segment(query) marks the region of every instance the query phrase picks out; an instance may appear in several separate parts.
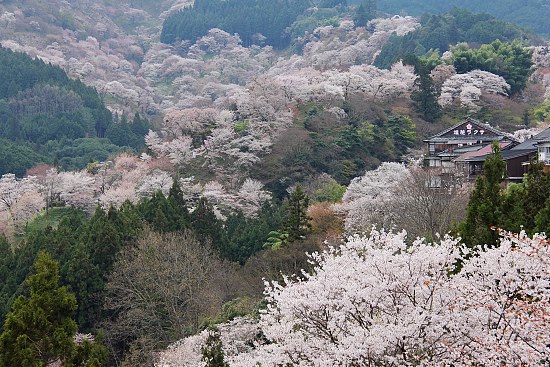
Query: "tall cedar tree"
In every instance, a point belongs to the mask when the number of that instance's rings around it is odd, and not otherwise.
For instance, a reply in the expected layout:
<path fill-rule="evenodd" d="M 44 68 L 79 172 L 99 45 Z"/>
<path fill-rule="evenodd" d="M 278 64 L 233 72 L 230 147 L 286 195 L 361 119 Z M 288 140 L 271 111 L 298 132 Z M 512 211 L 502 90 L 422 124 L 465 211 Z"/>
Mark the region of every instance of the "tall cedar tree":
<path fill-rule="evenodd" d="M 377 7 L 376 0 L 364 0 L 359 6 L 356 10 L 356 12 L 354 17 L 354 21 L 355 25 L 361 27 L 366 26 L 368 22 L 376 17 Z"/>
<path fill-rule="evenodd" d="M 437 92 L 430 74 L 434 65 L 419 58 L 413 55 L 408 55 L 404 61 L 406 64 L 413 65 L 417 76 L 414 84 L 418 89 L 411 94 L 411 99 L 413 100 L 415 109 L 422 115 L 423 119 L 429 122 L 434 122 L 441 117 L 442 111 L 437 99 Z"/>
<path fill-rule="evenodd" d="M 496 244 L 498 237 L 497 231 L 491 229 L 491 227 L 500 225 L 502 217 L 501 210 L 501 203 L 503 198 L 502 189 L 500 185 L 506 173 L 506 164 L 503 160 L 500 147 L 498 143 L 494 141 L 492 154 L 486 160 L 484 164 L 484 174 L 477 179 L 475 188 L 471 195 L 468 205 L 466 221 L 461 224 L 460 229 L 460 233 L 465 243 L 474 248 L 478 245 L 482 245 L 487 244 L 492 246 Z"/>
<path fill-rule="evenodd" d="M 215 215 L 213 208 L 205 197 L 201 197 L 199 200 L 195 209 L 191 214 L 191 218 L 192 228 L 199 238 L 203 238 L 207 237 L 211 239 L 214 248 L 216 248 L 223 256 L 224 252 L 224 237 L 222 225 Z"/>
<path fill-rule="evenodd" d="M 219 330 L 213 329 L 209 330 L 209 334 L 206 341 L 204 346 L 201 349 L 202 359 L 206 367 L 230 367 L 224 360 L 224 352 Z"/>
<path fill-rule="evenodd" d="M 305 237 L 311 230 L 310 218 L 307 214 L 307 210 L 309 205 L 309 198 L 303 191 L 300 185 L 297 185 L 295 191 L 291 194 L 286 206 L 286 219 L 284 225 L 284 229 L 288 234 L 288 241 L 291 242 Z"/>
<path fill-rule="evenodd" d="M 176 212 L 179 218 L 180 225 L 178 229 L 182 230 L 181 229 L 189 227 L 189 221 L 190 221 L 188 208 L 183 193 L 176 177 L 173 178 L 173 183 L 169 191 L 168 200 L 169 202 Z"/>
<path fill-rule="evenodd" d="M 42 251 L 34 265 L 35 273 L 26 280 L 30 290 L 30 297 L 20 296 L 15 302 L 12 310 L 7 317 L 0 340 L 0 367 L 16 366 L 33 367 L 42 367 L 59 359 L 64 365 L 73 358 L 76 348 L 73 338 L 77 330 L 77 325 L 72 318 L 77 306 L 75 296 L 67 291 L 66 287 L 59 287 L 58 264 L 47 254 Z"/>
<path fill-rule="evenodd" d="M 538 162 L 534 160 L 530 162 L 527 175 L 524 178 L 523 184 L 525 188 L 525 194 L 521 203 L 518 204 L 524 209 L 525 220 L 523 224 L 526 230 L 531 233 L 533 232 L 535 225 L 535 219 L 538 213 L 545 207 L 545 203 L 550 196 L 550 176 L 544 173 L 544 162 Z"/>

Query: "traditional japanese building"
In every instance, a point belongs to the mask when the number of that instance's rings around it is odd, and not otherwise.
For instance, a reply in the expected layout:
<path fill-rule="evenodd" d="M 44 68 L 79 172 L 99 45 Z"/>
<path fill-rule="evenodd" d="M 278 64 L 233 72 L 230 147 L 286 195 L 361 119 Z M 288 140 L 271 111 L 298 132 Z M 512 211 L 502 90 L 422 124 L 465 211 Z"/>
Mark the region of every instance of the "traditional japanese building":
<path fill-rule="evenodd" d="M 458 157 L 477 152 L 496 141 L 505 147 L 509 148 L 519 143 L 514 137 L 497 129 L 471 118 L 468 118 L 444 131 L 425 140 L 428 146 L 428 155 L 425 159 L 427 167 L 440 167 L 444 173 L 449 170 L 454 170 L 456 167 L 455 161 Z"/>
<path fill-rule="evenodd" d="M 459 172 L 467 179 L 473 179 L 482 173 L 485 160 L 492 152 L 492 142 L 499 142 L 503 159 L 506 163 L 507 173 L 506 181 L 511 182 L 520 182 L 527 171 L 527 167 L 533 158 L 545 163 L 547 173 L 550 173 L 550 127 L 535 136 L 521 143 L 511 135 L 500 131 L 488 125 L 468 117 L 467 119 L 452 127 L 424 141 L 428 144 L 429 155 L 425 158 L 426 166 L 431 167 L 439 167 L 441 171 L 440 183 L 448 179 L 445 175 L 455 172 Z"/>

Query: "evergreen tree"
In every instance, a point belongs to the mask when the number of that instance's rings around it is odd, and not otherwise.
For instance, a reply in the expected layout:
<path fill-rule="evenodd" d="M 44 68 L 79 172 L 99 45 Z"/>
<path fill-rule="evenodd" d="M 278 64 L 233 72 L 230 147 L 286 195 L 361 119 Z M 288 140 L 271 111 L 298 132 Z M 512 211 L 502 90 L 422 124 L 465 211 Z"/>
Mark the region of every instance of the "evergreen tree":
<path fill-rule="evenodd" d="M 550 196 L 545 202 L 545 204 L 541 211 L 536 215 L 535 220 L 536 225 L 535 228 L 535 232 L 540 233 L 545 233 L 550 236 Z"/>
<path fill-rule="evenodd" d="M 183 192 L 180 186 L 176 177 L 173 178 L 173 183 L 169 191 L 168 200 L 171 205 L 176 213 L 179 219 L 180 224 L 179 229 L 185 228 L 189 226 L 189 213 Z"/>
<path fill-rule="evenodd" d="M 87 231 L 86 245 L 88 253 L 90 253 L 93 264 L 97 266 L 102 274 L 106 274 L 112 270 L 112 266 L 121 247 L 121 240 L 117 229 L 109 220 L 105 212 L 98 206 L 94 215 L 91 219 Z"/>
<path fill-rule="evenodd" d="M 353 21 L 354 19 L 355 26 L 360 27 L 364 27 L 368 22 L 369 21 L 367 13 L 363 4 L 360 4 L 356 11 L 355 15 Z"/>
<path fill-rule="evenodd" d="M 368 22 L 376 17 L 377 9 L 376 0 L 365 0 L 357 7 L 353 21 L 354 20 L 355 25 L 361 27 L 365 26 Z"/>
<path fill-rule="evenodd" d="M 211 239 L 213 247 L 219 250 L 220 254 L 224 254 L 224 238 L 222 229 L 222 225 L 215 215 L 213 208 L 205 197 L 201 197 L 199 200 L 195 209 L 191 214 L 191 220 L 192 228 L 198 236 L 199 238 L 204 237 L 208 237 Z"/>
<path fill-rule="evenodd" d="M 376 0 L 364 0 L 363 2 L 366 15 L 367 19 L 367 21 L 374 19 L 377 15 L 377 4 Z"/>
<path fill-rule="evenodd" d="M 516 184 L 512 183 L 508 187 L 501 204 L 501 212 L 502 214 L 499 225 L 508 231 L 518 233 L 525 228 L 523 223 L 526 223 L 526 208 L 523 207 L 523 203 L 526 191 L 523 184 Z M 531 230 L 534 226 L 534 223 L 530 226 Z"/>
<path fill-rule="evenodd" d="M 522 201 L 520 204 L 525 214 L 524 222 L 520 222 L 528 232 L 533 232 L 535 225 L 535 218 L 540 211 L 544 208 L 546 200 L 550 197 L 550 176 L 544 173 L 544 163 L 532 160 L 528 167 L 528 171 L 524 178 L 523 183 L 525 193 L 522 197 Z"/>
<path fill-rule="evenodd" d="M 392 135 L 395 147 L 395 149 L 399 155 L 406 153 L 408 149 L 413 147 L 416 141 L 416 137 L 415 126 L 410 117 L 406 116 L 399 115 L 389 116 L 389 117 L 386 123 L 388 129 Z"/>
<path fill-rule="evenodd" d="M 461 224 L 460 229 L 460 234 L 468 246 L 472 247 L 485 244 L 492 245 L 496 245 L 498 234 L 491 227 L 500 225 L 502 220 L 501 211 L 501 202 L 503 197 L 500 185 L 506 173 L 506 164 L 502 158 L 500 147 L 498 143 L 494 141 L 492 154 L 487 158 L 484 164 L 484 174 L 477 179 L 475 188 L 471 196 L 468 204 L 466 221 Z"/>
<path fill-rule="evenodd" d="M 3 328 L 3 332 L 0 336 L 0 366 L 5 367 L 19 366 L 24 367 L 43 367 L 54 361 L 59 360 L 64 364 L 72 359 L 76 349 L 73 337 L 77 330 L 77 326 L 72 316 L 77 307 L 75 296 L 67 291 L 66 287 L 59 287 L 58 263 L 45 253 L 40 253 L 34 265 L 35 274 L 28 277 L 27 282 L 30 292 L 30 297 L 20 296 L 15 302 L 12 310 L 8 315 Z"/>
<path fill-rule="evenodd" d="M 437 100 L 437 92 L 434 86 L 433 81 L 430 75 L 431 69 L 434 66 L 427 62 L 413 55 L 410 55 L 405 58 L 404 62 L 414 66 L 416 76 L 415 85 L 418 89 L 411 94 L 411 99 L 413 100 L 415 108 L 423 117 L 423 119 L 429 122 L 433 122 L 439 118 L 442 113 L 441 108 Z"/>
<path fill-rule="evenodd" d="M 291 242 L 302 238 L 311 231 L 311 226 L 310 222 L 311 218 L 307 216 L 307 211 L 309 204 L 309 198 L 303 191 L 300 185 L 297 185 L 295 191 L 291 194 L 286 206 L 286 218 L 283 229 L 288 233 L 288 241 Z"/>
<path fill-rule="evenodd" d="M 214 328 L 209 330 L 209 334 L 206 341 L 204 346 L 201 349 L 202 359 L 206 367 L 230 367 L 224 360 L 224 355 L 222 342 L 220 338 L 220 331 Z"/>

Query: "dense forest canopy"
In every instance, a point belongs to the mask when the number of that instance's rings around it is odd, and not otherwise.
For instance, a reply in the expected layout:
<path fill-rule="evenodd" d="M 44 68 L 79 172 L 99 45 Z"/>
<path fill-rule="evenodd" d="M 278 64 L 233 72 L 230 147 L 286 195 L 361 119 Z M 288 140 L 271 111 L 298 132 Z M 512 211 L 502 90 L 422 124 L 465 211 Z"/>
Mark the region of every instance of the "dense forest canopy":
<path fill-rule="evenodd" d="M 489 14 L 503 20 L 512 22 L 541 34 L 550 34 L 550 24 L 546 21 L 550 16 L 550 5 L 548 1 L 544 0 L 527 0 L 523 1 L 511 0 L 488 0 L 484 1 L 470 0 L 382 0 L 378 0 L 378 9 L 389 14 L 407 14 L 418 16 L 428 13 L 431 14 L 438 14 L 446 12 L 455 7 L 464 8 L 476 12 Z M 360 0 L 351 0 L 350 3 L 360 3 Z"/>
<path fill-rule="evenodd" d="M 163 26 L 161 41 L 165 43 L 171 43 L 177 40 L 194 40 L 204 35 L 212 28 L 219 28 L 231 34 L 238 33 L 246 46 L 256 43 L 261 43 L 262 39 L 258 38 L 260 34 L 265 38 L 264 42 L 277 48 L 283 48 L 289 44 L 290 36 L 285 30 L 307 9 L 311 6 L 310 1 L 304 0 L 287 1 L 283 0 L 264 1 L 258 0 L 231 0 L 227 1 L 215 0 L 197 0 L 192 8 L 186 8 L 166 19 Z M 319 3 L 318 8 L 329 8 L 345 4 L 345 0 L 324 0 Z"/>
<path fill-rule="evenodd" d="M 126 121 L 126 117 L 114 124 L 111 113 L 106 107 L 95 89 L 87 86 L 80 81 L 69 78 L 61 68 L 47 64 L 38 59 L 0 47 L 0 142 L 0 174 L 11 172 L 22 176 L 27 169 L 39 163 L 55 163 L 66 169 L 83 168 L 88 162 L 106 160 L 110 154 L 120 151 L 121 147 L 128 147 L 136 149 L 143 145 L 143 137 L 148 129 L 148 123 L 137 116 L 131 124 Z"/>
<path fill-rule="evenodd" d="M 431 50 L 436 50 L 442 53 L 449 50 L 450 46 L 454 45 L 460 42 L 467 42 L 473 44 L 488 44 L 497 39 L 504 42 L 508 42 L 518 39 L 524 40 L 528 43 L 538 42 L 537 36 L 524 30 L 513 24 L 498 20 L 493 16 L 486 14 L 478 14 L 462 9 L 455 8 L 445 14 L 437 15 L 424 15 L 421 19 L 422 26 L 418 29 L 403 36 L 393 35 L 384 46 L 375 61 L 375 66 L 387 68 L 410 53 L 421 57 Z"/>

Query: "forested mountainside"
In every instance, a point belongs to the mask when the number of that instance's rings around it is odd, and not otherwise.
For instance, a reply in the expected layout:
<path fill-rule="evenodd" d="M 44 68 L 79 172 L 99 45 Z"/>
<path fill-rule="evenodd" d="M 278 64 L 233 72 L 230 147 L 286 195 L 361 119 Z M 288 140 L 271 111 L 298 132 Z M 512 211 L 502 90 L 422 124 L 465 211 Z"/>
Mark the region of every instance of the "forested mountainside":
<path fill-rule="evenodd" d="M 4 48 L 0 48 L 0 142 L 0 174 L 13 173 L 21 177 L 25 174 L 27 169 L 42 163 L 55 164 L 65 170 L 74 170 L 83 169 L 89 162 L 102 161 L 125 148 L 139 150 L 144 147 L 144 136 L 148 130 L 148 123 L 137 116 L 130 125 L 125 117 L 113 124 L 111 112 L 106 108 L 96 91 L 77 80 L 70 79 L 61 68 L 46 64 L 42 61 Z"/>
<path fill-rule="evenodd" d="M 550 113 L 550 53 L 544 37 L 495 17 L 458 9 L 417 17 L 385 11 L 385 1 L 154 0 L 5 1 L 0 1 L 0 156 L 1 168 L 14 172 L 0 175 L 0 366 L 172 366 L 389 365 L 546 365 L 548 361 L 550 298 L 548 241 L 535 233 L 550 231 L 550 180 L 543 164 L 531 163 L 523 182 L 504 187 L 505 165 L 501 145 L 487 146 L 486 173 L 474 184 L 458 171 L 442 186 L 439 172 L 422 169 L 422 140 L 463 120 L 487 122 L 523 140 L 541 131 Z"/>
<path fill-rule="evenodd" d="M 498 39 L 504 42 L 510 42 L 514 40 L 522 40 L 526 44 L 537 45 L 543 41 L 534 33 L 528 32 L 514 24 L 498 20 L 491 15 L 474 13 L 466 10 L 456 8 L 446 13 L 438 15 L 426 15 L 420 19 L 421 27 L 405 35 L 393 35 L 383 47 L 376 59 L 374 65 L 387 68 L 397 61 L 411 54 L 421 56 L 433 51 L 443 53 L 459 43 L 464 42 L 472 44 L 488 44 Z"/>
<path fill-rule="evenodd" d="M 275 0 L 268 3 L 256 0 L 232 1 L 219 1 L 199 0 L 194 2 L 193 7 L 182 10 L 172 15 L 165 20 L 161 36 L 161 42 L 171 43 L 178 39 L 194 40 L 205 35 L 211 28 L 220 28 L 231 34 L 238 33 L 245 46 L 249 46 L 256 42 L 264 42 L 278 48 L 283 48 L 288 46 L 290 39 L 289 35 L 285 33 L 285 29 L 291 25 L 304 11 L 310 7 L 310 2 L 306 0 L 299 0 L 290 2 Z M 333 8 L 335 4 L 329 4 L 325 1 L 323 8 Z M 253 39 L 260 34 L 264 36 L 260 39 Z"/>
<path fill-rule="evenodd" d="M 418 16 L 425 14 L 438 14 L 446 12 L 450 10 L 454 7 L 464 8 L 477 13 L 486 13 L 494 16 L 502 20 L 512 22 L 538 33 L 547 35 L 550 34 L 550 27 L 545 20 L 550 14 L 550 3 L 546 0 L 528 0 L 519 2 L 512 0 L 489 0 L 485 1 L 467 0 L 447 0 L 443 1 L 437 0 L 411 0 L 377 0 L 379 10 L 393 14 L 407 14 Z M 360 3 L 360 0 L 350 0 L 349 3 Z"/>

